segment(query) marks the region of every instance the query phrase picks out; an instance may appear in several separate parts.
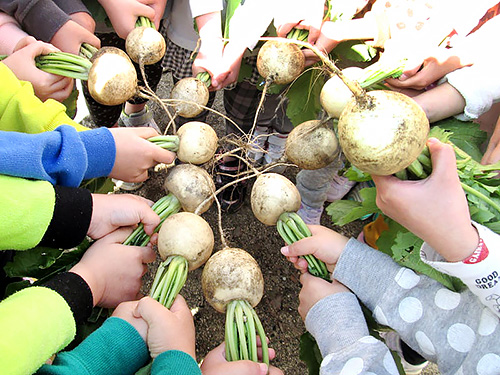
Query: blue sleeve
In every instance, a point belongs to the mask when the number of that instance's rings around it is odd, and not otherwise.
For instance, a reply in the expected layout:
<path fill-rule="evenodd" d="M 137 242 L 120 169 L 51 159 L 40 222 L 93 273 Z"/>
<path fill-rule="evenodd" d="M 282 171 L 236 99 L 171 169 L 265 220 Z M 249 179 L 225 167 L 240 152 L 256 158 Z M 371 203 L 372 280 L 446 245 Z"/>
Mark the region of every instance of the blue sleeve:
<path fill-rule="evenodd" d="M 62 352 L 57 355 L 52 365 L 44 365 L 37 371 L 36 375 L 96 375 L 100 374 L 113 375 L 133 375 L 149 360 L 149 352 L 146 343 L 132 325 L 118 317 L 111 317 L 106 320 L 103 325 L 90 335 L 72 351 Z"/>
<path fill-rule="evenodd" d="M 160 354 L 153 362 L 153 365 L 151 371 L 151 375 L 202 375 L 201 371 L 196 361 L 188 354 L 182 351 L 174 350 L 170 350 Z"/>
<path fill-rule="evenodd" d="M 14 132 L 0 131 L 0 174 L 48 181 L 55 185 L 59 185 L 77 188 L 84 179 L 107 176 L 111 171 L 115 161 L 116 149 L 113 136 L 107 128 L 100 128 L 78 133 L 72 126 L 62 125 L 54 131 L 36 134 L 29 134 Z"/>

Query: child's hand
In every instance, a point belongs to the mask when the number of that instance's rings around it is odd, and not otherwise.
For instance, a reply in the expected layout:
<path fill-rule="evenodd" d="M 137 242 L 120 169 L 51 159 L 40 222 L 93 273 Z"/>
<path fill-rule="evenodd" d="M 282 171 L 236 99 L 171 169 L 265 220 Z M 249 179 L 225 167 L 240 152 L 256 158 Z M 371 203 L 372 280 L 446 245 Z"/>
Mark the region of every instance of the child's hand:
<path fill-rule="evenodd" d="M 307 273 L 304 273 L 299 277 L 302 284 L 302 288 L 299 294 L 299 304 L 298 311 L 304 321 L 309 311 L 318 301 L 331 294 L 342 292 L 349 292 L 349 289 L 342 284 L 335 280 L 329 282 L 320 278 L 313 276 Z"/>
<path fill-rule="evenodd" d="M 155 300 L 149 297 L 145 297 L 140 300 L 134 312 L 134 317 L 143 319 L 148 323 L 147 344 L 152 358 L 156 358 L 160 354 L 168 350 L 177 350 L 182 351 L 190 355 L 196 360 L 195 347 L 195 330 L 193 318 L 190 310 L 182 296 L 178 294 L 170 310 Z"/>
<path fill-rule="evenodd" d="M 100 2 L 109 18 L 115 31 L 121 39 L 125 39 L 134 28 L 137 20 L 140 16 L 148 17 L 151 20 L 156 20 L 156 12 L 152 5 L 156 1 L 124 0 L 101 0 Z"/>
<path fill-rule="evenodd" d="M 309 30 L 308 43 L 315 44 L 319 36 L 324 14 L 325 4 L 324 0 L 314 0 L 310 2 L 306 6 L 301 2 L 297 0 L 288 0 L 285 7 L 279 14 L 275 15 L 274 23 L 279 37 L 285 37 L 293 28 Z"/>
<path fill-rule="evenodd" d="M 73 20 L 68 20 L 53 36 L 50 42 L 52 44 L 61 50 L 61 51 L 79 55 L 80 49 L 82 43 L 88 43 L 98 48 L 100 47 L 100 40 L 90 31 Z"/>
<path fill-rule="evenodd" d="M 147 271 L 147 263 L 151 263 L 156 259 L 156 255 L 150 246 L 144 247 L 121 245 L 132 232 L 132 228 L 121 228 L 94 243 L 85 253 L 81 259 L 70 271 L 79 275 L 86 281 L 92 291 L 94 306 L 108 307 L 116 307 L 119 303 L 137 299 L 142 285 L 142 277 Z"/>
<path fill-rule="evenodd" d="M 120 194 L 116 195 L 112 194 L 92 194 L 93 204 L 92 216 L 87 235 L 93 239 L 99 239 L 121 227 L 134 226 L 143 222 L 145 233 L 151 235 L 160 221 L 159 217 L 151 208 L 153 202 L 137 195 L 127 194 Z"/>
<path fill-rule="evenodd" d="M 287 257 L 302 273 L 307 272 L 307 263 L 305 259 L 298 256 L 310 254 L 314 255 L 317 259 L 322 260 L 326 264 L 329 271 L 332 272 L 337 261 L 340 255 L 348 241 L 348 238 L 332 230 L 322 226 L 316 225 L 309 226 L 312 233 L 312 236 L 303 239 L 281 249 L 281 253 Z"/>
<path fill-rule="evenodd" d="M 228 362 L 225 357 L 225 344 L 223 343 L 211 351 L 210 351 L 204 359 L 201 368 L 203 375 L 231 375 L 235 374 L 242 375 L 282 375 L 284 372 L 273 366 L 268 367 L 266 364 L 253 362 L 248 360 L 244 360 Z M 272 360 L 275 356 L 275 352 L 273 349 L 269 349 L 269 356 Z M 261 359 L 262 349 L 261 351 L 260 342 L 258 339 L 258 349 L 259 359 Z"/>
<path fill-rule="evenodd" d="M 142 127 L 134 128 L 130 128 L 114 128 L 110 129 L 115 141 L 116 151 L 115 163 L 109 177 L 111 177 L 128 182 L 140 182 L 145 181 L 148 177 L 148 169 L 159 163 L 171 164 L 175 158 L 175 153 L 171 152 L 160 147 L 146 140 L 149 138 L 158 135 L 157 131 L 148 127 Z"/>
<path fill-rule="evenodd" d="M 71 20 L 72 20 L 93 34 L 94 34 L 96 25 L 95 21 L 90 14 L 89 14 L 85 12 L 77 12 L 70 15 Z"/>
<path fill-rule="evenodd" d="M 433 172 L 427 179 L 416 181 L 403 181 L 391 176 L 372 176 L 377 188 L 376 204 L 387 215 L 425 241 L 448 261 L 460 261 L 471 255 L 478 244 L 478 233 L 471 223 L 468 204 L 457 173 L 455 154 L 452 146 L 443 143 L 432 137 L 428 142 L 432 160 Z"/>
<path fill-rule="evenodd" d="M 70 78 L 44 72 L 36 67 L 35 62 L 35 57 L 53 52 L 58 52 L 57 48 L 47 43 L 41 42 L 30 36 L 27 36 L 19 41 L 14 50 L 14 53 L 2 61 L 5 64 L 11 69 L 18 79 L 31 82 L 36 95 L 40 100 L 44 101 L 50 98 L 60 101 L 65 100 L 70 94 L 73 88 L 74 81 Z"/>
<path fill-rule="evenodd" d="M 218 75 L 213 78 L 218 84 L 217 89 L 221 89 L 233 83 L 237 82 L 242 61 L 243 57 L 246 47 L 230 41 L 224 48 L 222 58 L 222 64 Z"/>
<path fill-rule="evenodd" d="M 142 318 L 138 318 L 133 315 L 133 313 L 136 308 L 139 301 L 127 301 L 119 304 L 114 310 L 112 316 L 115 317 L 120 318 L 126 321 L 134 327 L 146 343 L 147 337 L 148 326 L 146 322 Z"/>

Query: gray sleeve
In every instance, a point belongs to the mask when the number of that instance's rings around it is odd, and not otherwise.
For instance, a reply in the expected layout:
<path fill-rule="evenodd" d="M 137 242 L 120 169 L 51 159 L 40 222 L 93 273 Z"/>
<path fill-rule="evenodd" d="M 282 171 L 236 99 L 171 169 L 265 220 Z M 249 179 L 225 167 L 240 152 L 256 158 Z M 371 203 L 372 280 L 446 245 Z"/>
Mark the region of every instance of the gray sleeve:
<path fill-rule="evenodd" d="M 67 14 L 69 15 L 80 12 L 84 12 L 90 14 L 89 10 L 87 8 L 82 1 L 78 0 L 53 0 L 56 5 L 63 11 Z"/>
<path fill-rule="evenodd" d="M 0 0 L 0 10 L 15 18 L 24 30 L 29 34 L 42 41 L 49 42 L 53 36 L 70 18 L 67 14 L 56 5 L 54 1 L 50 0 L 18 0 L 12 1 L 4 0 Z"/>
<path fill-rule="evenodd" d="M 354 294 L 350 293 L 337 293 L 328 296 L 316 303 L 307 314 L 305 322 L 307 330 L 315 337 L 323 357 L 320 373 L 324 375 L 337 374 L 362 374 L 397 375 L 398 371 L 391 354 L 387 347 L 380 341 L 369 335 L 368 329 L 360 306 Z"/>
<path fill-rule="evenodd" d="M 334 277 L 352 290 L 371 311 L 378 322 L 394 329 L 408 345 L 427 359 L 438 364 L 441 374 L 485 374 L 494 369 L 493 373 L 500 371 L 500 319 L 479 301 L 468 289 L 460 293 L 453 292 L 434 280 L 398 265 L 387 255 L 351 238 L 342 253 L 334 271 Z"/>

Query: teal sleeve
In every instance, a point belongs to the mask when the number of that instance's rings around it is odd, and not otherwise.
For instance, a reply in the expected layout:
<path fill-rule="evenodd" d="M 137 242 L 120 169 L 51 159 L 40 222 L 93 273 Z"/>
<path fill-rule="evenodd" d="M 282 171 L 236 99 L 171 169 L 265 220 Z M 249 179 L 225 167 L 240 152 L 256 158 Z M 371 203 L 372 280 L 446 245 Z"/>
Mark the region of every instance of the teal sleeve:
<path fill-rule="evenodd" d="M 201 375 L 201 371 L 195 360 L 188 354 L 184 352 L 176 350 L 169 350 L 159 355 L 153 362 L 151 373 L 151 375 Z"/>
<path fill-rule="evenodd" d="M 104 324 L 90 335 L 79 345 L 71 351 L 58 353 L 52 365 L 44 365 L 36 374 L 73 375 L 95 375 L 99 374 L 114 375 L 122 375 L 133 374 L 143 366 L 145 365 L 149 358 L 149 353 L 146 344 L 134 327 L 124 320 L 116 317 L 112 317 L 106 320 Z"/>

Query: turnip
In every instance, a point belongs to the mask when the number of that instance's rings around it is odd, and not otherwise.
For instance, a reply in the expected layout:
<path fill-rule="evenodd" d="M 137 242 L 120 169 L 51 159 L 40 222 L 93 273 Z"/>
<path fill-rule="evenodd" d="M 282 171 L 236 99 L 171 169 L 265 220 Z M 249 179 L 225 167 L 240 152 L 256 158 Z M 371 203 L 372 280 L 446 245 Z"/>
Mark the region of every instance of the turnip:
<path fill-rule="evenodd" d="M 183 162 L 199 165 L 207 162 L 213 157 L 217 149 L 218 143 L 218 138 L 216 133 L 211 126 L 205 123 L 193 121 L 183 124 L 178 130 L 176 135 L 162 135 L 149 138 L 148 140 L 156 144 L 161 147 L 177 153 L 177 158 Z"/>
<path fill-rule="evenodd" d="M 206 263 L 202 274 L 202 287 L 204 295 L 209 304 L 218 311 L 226 314 L 225 334 L 226 356 L 227 361 L 247 360 L 258 361 L 256 335 L 260 337 L 262 348 L 262 362 L 269 364 L 268 350 L 265 332 L 259 318 L 253 308 L 259 303 L 263 295 L 264 285 L 263 275 L 255 259 L 244 250 L 236 248 L 226 248 L 215 253 Z"/>
<path fill-rule="evenodd" d="M 188 272 L 198 268 L 205 263 L 210 256 L 212 252 L 214 244 L 214 237 L 213 232 L 210 226 L 204 219 L 197 215 L 189 212 L 180 212 L 168 217 L 163 223 L 159 232 L 158 239 L 158 251 L 163 262 L 160 265 L 158 269 L 150 291 L 150 296 L 158 301 L 168 308 L 170 308 L 177 295 L 185 283 Z"/>
<path fill-rule="evenodd" d="M 295 41 L 299 45 L 305 46 L 313 51 L 327 67 L 331 69 L 346 85 L 353 93 L 354 97 L 343 110 L 339 119 L 338 130 L 339 143 L 347 158 L 352 164 L 367 173 L 378 175 L 387 175 L 395 173 L 405 168 L 412 163 L 424 148 L 429 130 L 429 123 L 424 112 L 415 101 L 403 94 L 385 90 L 376 90 L 368 93 L 355 81 L 349 79 L 317 48 L 307 43 Z"/>
<path fill-rule="evenodd" d="M 339 147 L 336 135 L 332 128 L 328 126 L 325 122 L 318 120 L 309 120 L 295 127 L 290 133 L 287 139 L 285 147 L 285 154 L 288 160 L 292 162 L 302 169 L 310 170 L 323 168 L 335 160 L 339 152 Z"/>
<path fill-rule="evenodd" d="M 341 70 L 345 77 L 358 82 L 361 88 L 369 90 L 381 85 L 381 82 L 388 78 L 396 78 L 400 76 L 404 70 L 406 59 L 400 60 L 401 59 L 384 58 L 364 69 L 356 67 L 349 67 Z M 332 118 L 339 118 L 342 111 L 353 96 L 352 92 L 340 78 L 334 73 L 331 78 L 326 82 L 322 89 L 320 96 L 320 101 L 323 108 Z"/>
<path fill-rule="evenodd" d="M 164 185 L 166 191 L 170 192 L 179 200 L 180 204 L 185 211 L 194 212 L 202 203 L 206 201 L 197 213 L 200 214 L 208 210 L 214 199 L 215 185 L 210 175 L 203 169 L 197 166 L 190 164 L 180 164 L 168 170 Z"/>
<path fill-rule="evenodd" d="M 277 40 L 269 40 L 260 48 L 257 59 L 257 68 L 261 76 L 270 81 L 277 84 L 288 84 L 294 80 L 303 72 L 305 64 L 305 59 L 304 55 L 299 47 L 292 43 L 288 43 Z"/>
<path fill-rule="evenodd" d="M 88 76 L 88 86 L 90 94 L 96 101 L 104 105 L 112 106 L 122 104 L 136 94 L 137 90 L 137 76 L 136 71 L 130 59 L 125 52 L 117 48 L 111 47 L 103 47 L 92 57 L 92 64 Z"/>
<path fill-rule="evenodd" d="M 276 225 L 278 232 L 287 244 L 290 244 L 304 238 L 312 235 L 307 226 L 303 221 L 296 213 L 301 204 L 301 198 L 297 188 L 292 182 L 282 175 L 274 173 L 264 173 L 257 178 L 252 188 L 251 197 L 251 204 L 252 210 L 256 218 L 261 222 L 269 226 Z M 329 280 L 329 275 L 325 264 L 311 255 L 304 256 L 308 264 L 308 269 L 311 274 Z"/>
<path fill-rule="evenodd" d="M 47 72 L 76 79 L 80 79 L 87 82 L 90 95 L 98 102 L 102 104 L 111 106 L 121 104 L 134 96 L 137 92 L 137 76 L 136 71 L 130 59 L 126 53 L 119 49 L 114 47 L 104 47 L 98 50 L 87 44 L 83 44 L 80 50 L 80 56 L 62 52 L 56 52 L 35 57 L 35 64 L 38 68 Z"/>
<path fill-rule="evenodd" d="M 203 107 L 207 105 L 209 98 L 209 92 L 208 88 L 211 84 L 210 75 L 206 72 L 202 72 L 197 75 L 197 77 L 190 77 L 179 80 L 172 89 L 171 93 L 171 97 L 174 101 L 173 105 L 177 114 L 186 118 L 192 118 L 197 116 L 204 111 Z"/>
<path fill-rule="evenodd" d="M 355 97 L 348 103 L 339 120 L 338 129 L 339 142 L 347 159 L 358 168 L 367 173 L 377 175 L 388 175 L 398 172 L 407 167 L 415 160 L 425 146 L 429 130 L 429 123 L 424 111 L 414 100 L 403 94 L 391 91 L 377 90 Z"/>
<path fill-rule="evenodd" d="M 136 27 L 128 34 L 125 45 L 126 51 L 132 60 L 138 64 L 142 63 L 145 65 L 155 64 L 163 58 L 166 50 L 166 45 L 164 37 L 156 30 L 153 22 L 145 17 L 139 17 L 136 23 Z"/>
<path fill-rule="evenodd" d="M 320 102 L 322 107 L 328 114 L 330 116 L 334 118 L 339 118 L 342 111 L 353 96 L 352 92 L 337 75 L 333 75 L 324 85 L 320 94 Z M 342 70 L 343 74 L 350 79 L 357 80 L 362 75 L 363 71 L 361 68 L 355 67 L 350 67 Z"/>

